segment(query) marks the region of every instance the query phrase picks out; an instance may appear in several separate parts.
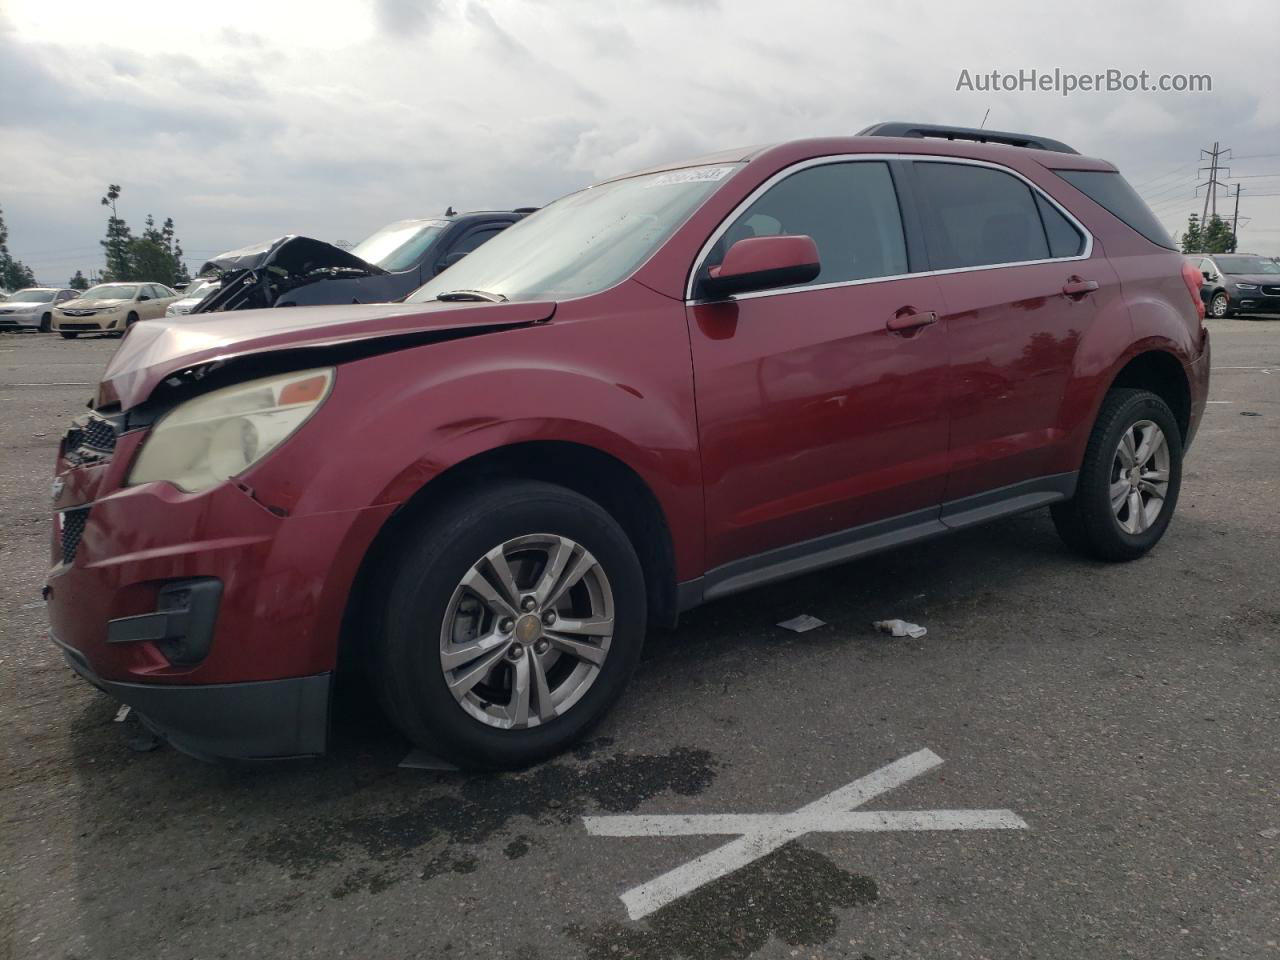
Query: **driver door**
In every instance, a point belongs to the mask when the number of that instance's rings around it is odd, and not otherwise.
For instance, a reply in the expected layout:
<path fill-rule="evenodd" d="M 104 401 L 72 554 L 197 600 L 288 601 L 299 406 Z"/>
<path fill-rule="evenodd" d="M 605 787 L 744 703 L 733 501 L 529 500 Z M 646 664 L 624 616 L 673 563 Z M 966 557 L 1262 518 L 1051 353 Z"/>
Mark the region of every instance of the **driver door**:
<path fill-rule="evenodd" d="M 705 490 L 708 570 L 739 562 L 766 569 L 786 560 L 777 551 L 802 555 L 810 545 L 815 552 L 936 520 L 947 472 L 947 331 L 942 321 L 894 330 L 886 326 L 893 318 L 943 312 L 935 279 L 911 275 L 899 203 L 888 163 L 881 161 L 842 161 L 802 167 L 772 186 L 735 218 L 698 269 L 704 275 L 738 239 L 769 234 L 803 234 L 815 240 L 821 262 L 821 274 L 806 285 L 743 294 L 720 302 L 699 301 L 697 285 L 688 309 Z"/>

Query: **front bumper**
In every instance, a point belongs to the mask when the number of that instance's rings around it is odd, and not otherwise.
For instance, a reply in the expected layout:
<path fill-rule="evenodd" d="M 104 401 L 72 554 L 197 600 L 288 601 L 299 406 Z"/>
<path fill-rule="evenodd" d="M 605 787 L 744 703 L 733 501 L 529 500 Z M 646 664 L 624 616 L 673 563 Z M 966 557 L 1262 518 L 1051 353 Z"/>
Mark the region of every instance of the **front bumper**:
<path fill-rule="evenodd" d="M 37 312 L 7 313 L 0 313 L 0 329 L 16 329 L 21 328 L 38 329 L 43 315 Z"/>
<path fill-rule="evenodd" d="M 55 311 L 52 318 L 51 327 L 54 331 L 72 331 L 89 332 L 122 329 L 125 323 L 125 314 L 105 313 L 86 316 L 70 316 Z"/>
<path fill-rule="evenodd" d="M 294 515 L 269 509 L 243 484 L 228 481 L 200 494 L 187 494 L 162 481 L 127 488 L 122 483 L 146 431 L 120 433 L 111 451 L 99 423 L 74 427 L 75 450 L 60 450 L 51 561 L 45 592 L 51 637 L 86 679 L 136 708 L 152 725 L 190 753 L 225 756 L 283 756 L 321 752 L 328 676 L 335 669 L 342 622 L 354 579 L 370 544 L 395 504 Z"/>
<path fill-rule="evenodd" d="M 114 682 L 96 675 L 82 654 L 52 637 L 62 649 L 69 665 L 86 681 L 136 710 L 146 726 L 182 751 L 202 759 L 225 758 L 249 759 L 294 757 L 321 754 L 326 750 L 331 679 L 330 673 L 269 681 L 190 686 Z"/>
<path fill-rule="evenodd" d="M 1232 308 L 1241 313 L 1257 313 L 1280 314 L 1280 293 L 1268 293 L 1273 288 L 1268 287 L 1253 291 L 1238 290 L 1232 295 L 1231 302 Z"/>

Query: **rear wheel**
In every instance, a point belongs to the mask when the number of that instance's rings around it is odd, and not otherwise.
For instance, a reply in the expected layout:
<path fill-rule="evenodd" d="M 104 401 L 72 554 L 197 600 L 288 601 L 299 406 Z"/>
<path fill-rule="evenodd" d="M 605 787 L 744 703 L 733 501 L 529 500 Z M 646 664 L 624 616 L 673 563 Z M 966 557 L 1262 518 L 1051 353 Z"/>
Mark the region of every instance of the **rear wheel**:
<path fill-rule="evenodd" d="M 60 335 L 64 339 L 74 339 L 78 336 L 78 332 L 74 331 L 64 331 L 59 331 Z"/>
<path fill-rule="evenodd" d="M 376 623 L 376 681 L 389 716 L 411 740 L 461 766 L 476 768 L 518 768 L 556 754 L 585 733 L 617 699 L 639 660 L 646 624 L 646 595 L 642 570 L 632 545 L 618 524 L 598 504 L 564 488 L 540 482 L 521 481 L 499 484 L 452 503 L 407 536 L 386 584 Z"/>
<path fill-rule="evenodd" d="M 1095 558 L 1112 561 L 1128 561 L 1144 555 L 1161 539 L 1172 517 L 1180 489 L 1183 450 L 1180 430 L 1169 406 L 1156 394 L 1139 389 L 1116 389 L 1107 394 L 1091 435 L 1072 500 L 1054 505 L 1051 511 L 1057 531 L 1073 550 Z"/>

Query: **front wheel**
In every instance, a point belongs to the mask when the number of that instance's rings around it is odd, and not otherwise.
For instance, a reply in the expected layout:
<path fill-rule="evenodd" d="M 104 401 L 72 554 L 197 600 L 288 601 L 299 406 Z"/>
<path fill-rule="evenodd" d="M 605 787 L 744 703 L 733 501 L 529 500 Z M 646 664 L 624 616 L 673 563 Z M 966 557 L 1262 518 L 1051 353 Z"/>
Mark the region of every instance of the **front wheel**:
<path fill-rule="evenodd" d="M 1228 317 L 1230 313 L 1230 298 L 1226 293 L 1220 291 L 1213 296 L 1210 303 L 1209 314 L 1214 318 L 1220 319 Z"/>
<path fill-rule="evenodd" d="M 1053 506 L 1050 511 L 1059 534 L 1072 550 L 1107 561 L 1128 561 L 1144 555 L 1161 539 L 1172 517 L 1180 490 L 1183 450 L 1180 430 L 1169 406 L 1156 394 L 1140 389 L 1114 389 L 1107 394 L 1089 440 L 1073 499 Z"/>
<path fill-rule="evenodd" d="M 48 333 L 51 329 L 51 314 L 45 313 L 42 317 L 39 326 L 39 332 Z"/>
<path fill-rule="evenodd" d="M 389 716 L 409 738 L 435 754 L 468 768 L 523 768 L 563 750 L 596 723 L 619 696 L 639 660 L 646 629 L 646 595 L 643 572 L 632 544 L 615 520 L 596 503 L 564 488 L 541 482 L 521 481 L 498 484 L 448 504 L 406 536 L 377 613 L 375 678 Z"/>

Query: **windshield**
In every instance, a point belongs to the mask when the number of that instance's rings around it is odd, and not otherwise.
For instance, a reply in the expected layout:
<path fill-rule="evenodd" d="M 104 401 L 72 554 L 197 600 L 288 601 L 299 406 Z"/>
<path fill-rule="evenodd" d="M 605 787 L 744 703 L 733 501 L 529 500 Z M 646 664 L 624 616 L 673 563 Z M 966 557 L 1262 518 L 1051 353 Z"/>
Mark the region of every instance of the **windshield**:
<path fill-rule="evenodd" d="M 350 251 L 355 256 L 391 272 L 408 269 L 414 265 L 447 224 L 447 221 L 431 220 L 407 220 L 394 223 L 380 229 Z"/>
<path fill-rule="evenodd" d="M 681 169 L 609 182 L 566 196 L 507 229 L 408 297 L 408 302 L 424 302 L 451 291 L 477 290 L 515 300 L 566 299 L 594 293 L 617 284 L 636 270 L 739 165 L 720 165 Z"/>
<path fill-rule="evenodd" d="M 1219 268 L 1225 273 L 1233 275 L 1251 274 L 1280 275 L 1280 263 L 1262 257 L 1244 256 L 1218 256 L 1214 258 Z"/>
<path fill-rule="evenodd" d="M 5 301 L 11 303 L 39 303 L 52 301 L 55 291 L 51 289 L 28 289 L 26 290 L 20 290 L 10 295 Z"/>
<path fill-rule="evenodd" d="M 130 300 L 135 298 L 138 289 L 136 285 L 120 284 L 105 284 L 92 287 L 80 295 L 80 299 L 95 300 Z"/>

